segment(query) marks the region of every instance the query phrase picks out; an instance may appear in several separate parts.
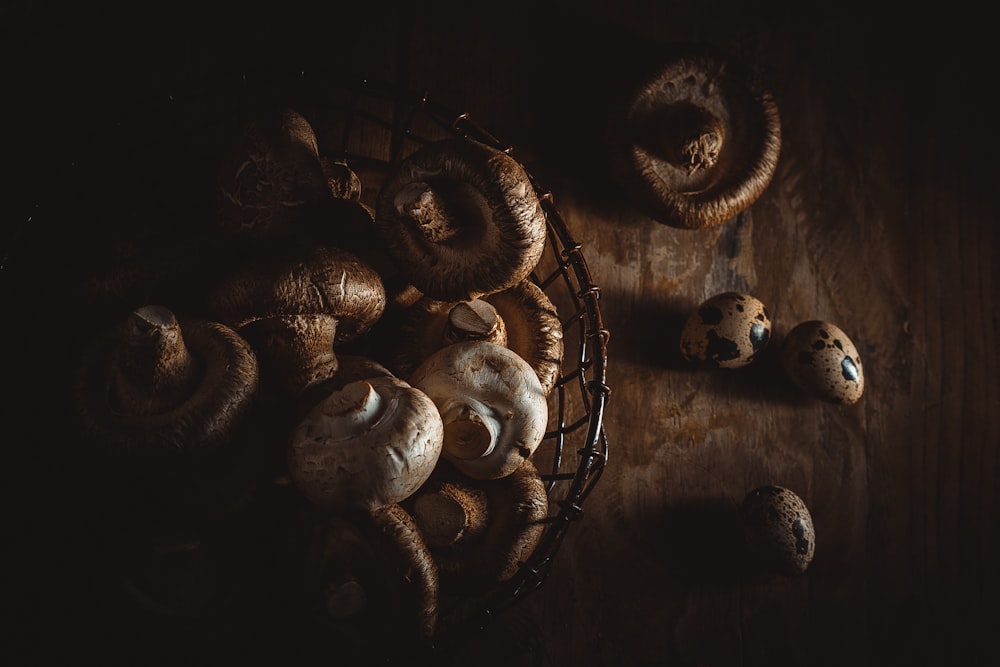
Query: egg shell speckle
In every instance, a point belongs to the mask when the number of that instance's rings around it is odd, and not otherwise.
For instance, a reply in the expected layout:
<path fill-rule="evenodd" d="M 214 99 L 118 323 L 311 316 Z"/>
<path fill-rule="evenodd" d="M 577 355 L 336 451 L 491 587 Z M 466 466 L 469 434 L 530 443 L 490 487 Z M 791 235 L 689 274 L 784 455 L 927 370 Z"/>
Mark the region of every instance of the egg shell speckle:
<path fill-rule="evenodd" d="M 738 368 L 750 364 L 766 346 L 770 339 L 771 325 L 769 313 L 763 303 L 752 295 L 736 292 L 726 292 L 710 297 L 689 315 L 681 331 L 680 344 L 681 355 L 688 361 L 703 366 L 726 368 Z"/>
<path fill-rule="evenodd" d="M 809 510 L 801 498 L 792 491 L 784 487 L 769 485 L 756 488 L 746 495 L 740 507 L 740 513 L 745 541 L 752 554 L 776 573 L 789 576 L 805 573 L 813 558 L 815 551 L 815 529 Z"/>
<path fill-rule="evenodd" d="M 860 356 L 855 345 L 843 330 L 831 323 L 818 320 L 812 320 L 799 324 L 789 332 L 782 345 L 782 366 L 792 382 L 801 389 L 816 396 L 835 403 L 854 404 L 861 398 L 864 390 L 864 374 Z"/>

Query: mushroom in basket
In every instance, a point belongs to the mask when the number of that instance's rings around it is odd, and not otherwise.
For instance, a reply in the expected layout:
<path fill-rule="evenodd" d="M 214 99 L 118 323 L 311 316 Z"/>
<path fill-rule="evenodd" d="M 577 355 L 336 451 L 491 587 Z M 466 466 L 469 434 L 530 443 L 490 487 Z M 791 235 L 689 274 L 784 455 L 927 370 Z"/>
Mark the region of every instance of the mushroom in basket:
<path fill-rule="evenodd" d="M 400 501 L 408 497 L 427 480 L 437 463 L 442 450 L 444 428 L 441 417 L 435 405 L 424 392 L 393 376 L 380 376 L 351 382 L 332 392 L 311 408 L 290 434 L 288 452 L 289 476 L 297 488 L 310 502 L 329 511 L 370 510 Z"/>
<path fill-rule="evenodd" d="M 410 383 L 430 397 L 440 412 L 444 433 L 442 456 L 467 476 L 477 479 L 496 479 L 510 474 L 534 453 L 544 437 L 548 418 L 547 398 L 533 368 L 517 354 L 505 347 L 486 341 L 463 341 L 446 346 L 428 357 L 411 375 Z"/>
<path fill-rule="evenodd" d="M 429 478 L 439 461 L 443 440 L 443 425 L 435 404 L 422 392 L 361 357 L 350 357 L 352 364 L 346 371 L 357 374 L 369 370 L 379 374 L 338 385 L 332 380 L 332 390 L 308 411 L 289 437 L 288 470 L 292 482 L 309 504 L 318 510 L 319 519 L 307 561 L 306 593 L 340 629 L 350 629 L 357 633 L 352 642 L 376 640 L 396 623 L 405 640 L 426 641 L 432 636 L 437 614 L 438 572 L 418 529 L 399 502 L 411 496 Z"/>
<path fill-rule="evenodd" d="M 256 112 L 244 120 L 220 159 L 216 221 L 222 233 L 243 242 L 246 247 L 267 249 L 277 241 L 283 241 L 301 234 L 306 220 L 316 212 L 327 194 L 327 182 L 319 155 L 317 138 L 311 125 L 303 115 L 293 109 L 279 107 Z"/>
<path fill-rule="evenodd" d="M 393 360 L 394 367 L 401 376 L 408 377 L 419 364 L 442 347 L 463 340 L 484 340 L 509 348 L 523 358 L 534 370 L 546 395 L 550 394 L 560 376 L 564 350 L 562 325 L 554 306 L 542 288 L 528 278 L 509 288 L 471 301 L 449 302 L 422 297 L 399 317 L 400 342 Z"/>
<path fill-rule="evenodd" d="M 218 283 L 208 294 L 208 310 L 216 318 L 234 328 L 250 342 L 261 364 L 262 384 L 279 393 L 295 396 L 317 383 L 327 380 L 336 372 L 337 362 L 334 347 L 356 339 L 368 331 L 381 316 L 386 306 L 385 290 L 379 274 L 370 266 L 349 252 L 331 246 L 317 246 L 309 249 L 276 255 L 269 260 L 230 275 Z"/>
<path fill-rule="evenodd" d="M 426 144 L 399 163 L 386 179 L 377 196 L 375 222 L 386 249 L 413 286 L 426 296 L 445 301 L 466 300 L 508 288 L 526 278 L 539 262 L 546 240 L 546 217 L 530 178 L 520 163 L 504 152 L 471 139 L 453 138 Z"/>
<path fill-rule="evenodd" d="M 312 531 L 307 540 L 302 571 L 302 583 L 306 605 L 314 617 L 323 620 L 320 632 L 333 630 L 339 659 L 351 657 L 373 660 L 387 655 L 406 654 L 415 649 L 429 647 L 438 621 L 439 571 L 411 515 L 399 505 L 392 503 L 366 512 L 321 514 L 315 518 Z"/>
<path fill-rule="evenodd" d="M 442 587 L 452 591 L 481 591 L 513 577 L 522 563 L 531 555 L 542 537 L 548 512 L 548 501 L 545 486 L 534 464 L 526 459 L 513 473 L 502 478 L 489 480 L 473 480 L 461 474 L 452 466 L 442 463 L 428 482 L 404 505 L 412 508 L 411 512 L 438 566 Z"/>

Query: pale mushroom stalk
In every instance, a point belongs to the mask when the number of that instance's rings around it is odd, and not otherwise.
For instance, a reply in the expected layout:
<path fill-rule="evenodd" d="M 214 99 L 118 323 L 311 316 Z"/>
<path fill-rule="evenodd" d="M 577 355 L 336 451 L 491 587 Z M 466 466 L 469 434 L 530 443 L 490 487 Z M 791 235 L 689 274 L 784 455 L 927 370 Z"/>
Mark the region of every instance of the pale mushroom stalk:
<path fill-rule="evenodd" d="M 396 329 L 399 342 L 395 346 L 391 364 L 401 377 L 408 377 L 417 366 L 440 348 L 459 341 L 484 340 L 500 345 L 507 345 L 507 327 L 494 305 L 482 298 L 455 302 L 437 300 L 424 296 L 397 315 L 399 322 Z"/>
<path fill-rule="evenodd" d="M 444 400 L 439 407 L 444 427 L 444 448 L 451 457 L 463 460 L 471 460 L 489 456 L 494 451 L 502 429 L 502 419 L 488 406 L 472 399 Z"/>
<path fill-rule="evenodd" d="M 506 330 L 504 323 L 493 306 L 484 300 L 476 300 L 458 302 L 448 312 L 444 335 L 444 340 L 449 343 L 467 340 L 487 340 L 502 345 L 506 344 Z"/>

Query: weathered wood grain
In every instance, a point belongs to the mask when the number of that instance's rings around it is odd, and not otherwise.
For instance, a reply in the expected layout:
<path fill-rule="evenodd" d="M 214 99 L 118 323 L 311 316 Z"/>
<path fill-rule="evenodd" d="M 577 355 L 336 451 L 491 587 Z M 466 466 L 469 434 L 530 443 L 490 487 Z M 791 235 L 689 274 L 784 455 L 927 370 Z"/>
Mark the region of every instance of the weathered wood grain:
<path fill-rule="evenodd" d="M 507 618 L 550 665 L 768 665 L 983 664 L 999 614 L 997 564 L 1000 560 L 1000 364 L 998 358 L 997 135 L 986 96 L 996 63 L 982 19 L 948 3 L 936 16 L 909 15 L 910 29 L 891 13 L 839 5 L 819 14 L 795 3 L 592 2 L 495 4 L 480 14 L 455 3 L 409 2 L 362 8 L 325 22 L 281 21 L 262 28 L 265 14 L 243 13 L 231 23 L 217 16 L 186 33 L 186 40 L 146 45 L 118 36 L 138 60 L 127 62 L 109 41 L 88 62 L 113 69 L 96 89 L 121 95 L 120 77 L 158 91 L 199 72 L 263 65 L 271 59 L 336 67 L 400 83 L 468 113 L 498 136 L 552 192 L 601 289 L 601 310 L 610 333 L 608 383 L 612 389 L 605 420 L 611 450 L 608 468 L 569 533 L 545 585 Z M 772 88 L 781 114 L 784 146 L 772 184 L 749 210 L 718 228 L 690 232 L 666 227 L 637 212 L 608 175 L 605 124 L 623 93 L 675 41 L 709 41 L 729 50 Z M 695 370 L 684 365 L 676 346 L 682 321 L 705 297 L 728 290 L 750 291 L 768 305 L 775 331 L 768 351 L 748 368 L 732 371 Z M 750 568 L 737 537 L 736 506 L 753 487 L 773 483 L 790 487 L 807 502 L 817 531 L 816 557 L 806 574 L 792 579 L 765 575 Z M 829 405 L 800 395 L 782 374 L 776 353 L 786 332 L 805 319 L 827 319 L 847 331 L 863 356 L 866 395 L 854 406 Z M 55 569 L 57 539 L 22 522 L 18 554 Z M 53 75 L 80 97 L 86 86 L 57 65 L 37 65 L 38 76 Z M 44 45 L 48 13 L 40 12 L 24 33 Z M 66 155 L 55 155 L 53 172 L 72 173 Z M 73 479 L 58 461 L 46 470 L 58 480 Z M 275 50 L 247 49 L 251 36 L 275 44 Z M 36 121 L 52 124 L 59 116 L 47 104 Z M 28 614 L 44 618 L 47 591 Z M 31 343 L 24 333 L 10 336 L 15 344 Z M 95 539 L 68 532 L 73 544 Z M 55 127 L 57 140 L 70 136 L 67 127 Z"/>

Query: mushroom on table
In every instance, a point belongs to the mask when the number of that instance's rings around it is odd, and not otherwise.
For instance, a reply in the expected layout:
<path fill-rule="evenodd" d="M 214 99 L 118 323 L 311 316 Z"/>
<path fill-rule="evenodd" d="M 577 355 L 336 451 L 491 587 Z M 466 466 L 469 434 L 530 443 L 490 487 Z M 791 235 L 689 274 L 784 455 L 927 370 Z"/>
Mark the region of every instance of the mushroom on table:
<path fill-rule="evenodd" d="M 667 225 L 687 229 L 700 229 L 719 225 L 747 209 L 768 186 L 776 170 L 781 144 L 780 118 L 772 94 L 739 67 L 731 57 L 716 50 L 679 44 L 654 74 L 634 90 L 617 118 L 612 119 L 608 145 L 613 172 L 626 192 L 652 217 Z"/>
<path fill-rule="evenodd" d="M 75 395 L 75 411 L 81 433 L 95 455 L 87 457 L 93 488 L 94 515 L 102 517 L 98 529 L 116 550 L 107 554 L 126 593 L 144 607 L 162 616 L 199 617 L 216 612 L 232 590 L 236 570 L 219 571 L 217 561 L 227 549 L 212 531 L 246 508 L 267 478 L 266 443 L 250 425 L 258 387 L 258 369 L 255 355 L 245 340 L 221 323 L 175 316 L 172 310 L 156 304 L 135 309 L 122 323 L 99 336 L 86 349 L 79 363 Z"/>

